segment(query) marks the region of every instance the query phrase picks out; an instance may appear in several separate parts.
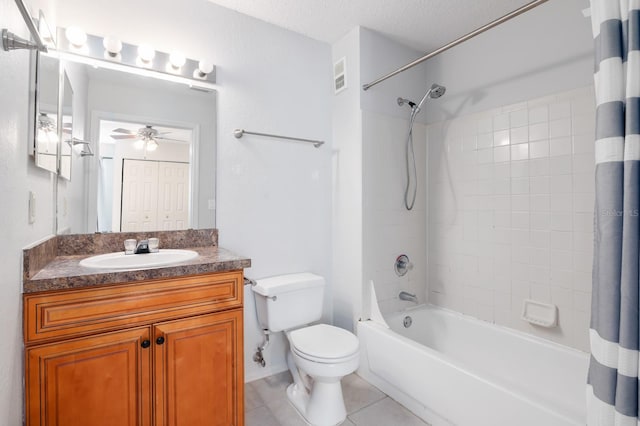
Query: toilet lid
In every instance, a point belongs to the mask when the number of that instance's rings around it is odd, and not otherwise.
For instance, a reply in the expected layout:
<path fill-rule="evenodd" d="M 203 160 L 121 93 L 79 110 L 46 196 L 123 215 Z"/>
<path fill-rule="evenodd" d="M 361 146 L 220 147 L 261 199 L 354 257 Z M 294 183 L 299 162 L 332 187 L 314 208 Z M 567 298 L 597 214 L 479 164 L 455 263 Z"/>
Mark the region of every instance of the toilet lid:
<path fill-rule="evenodd" d="M 315 358 L 331 359 L 335 359 L 347 357 L 357 352 L 359 347 L 359 342 L 357 337 L 349 331 L 336 327 L 325 324 L 319 324 L 292 331 L 289 335 L 290 342 L 298 353 L 305 354 Z"/>

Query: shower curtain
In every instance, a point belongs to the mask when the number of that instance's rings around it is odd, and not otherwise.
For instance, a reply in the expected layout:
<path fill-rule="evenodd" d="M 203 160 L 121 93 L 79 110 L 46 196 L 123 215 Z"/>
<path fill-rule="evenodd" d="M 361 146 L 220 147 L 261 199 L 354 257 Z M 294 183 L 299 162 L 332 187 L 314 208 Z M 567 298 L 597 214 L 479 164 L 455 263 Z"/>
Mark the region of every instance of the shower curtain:
<path fill-rule="evenodd" d="M 640 0 L 591 0 L 592 27 L 595 43 L 596 135 L 595 150 L 596 170 L 595 242 L 594 253 L 592 307 L 590 333 L 591 357 L 588 377 L 587 398 L 588 426 L 621 425 L 640 425 L 638 409 L 639 394 L 638 377 L 639 351 L 639 263 L 640 211 Z"/>

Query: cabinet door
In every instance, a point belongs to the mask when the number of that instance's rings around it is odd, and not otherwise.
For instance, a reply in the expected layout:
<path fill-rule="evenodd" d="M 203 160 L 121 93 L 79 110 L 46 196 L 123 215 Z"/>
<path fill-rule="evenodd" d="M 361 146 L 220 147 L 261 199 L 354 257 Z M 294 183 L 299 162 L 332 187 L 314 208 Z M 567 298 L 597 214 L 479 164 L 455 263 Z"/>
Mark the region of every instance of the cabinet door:
<path fill-rule="evenodd" d="M 243 338 L 242 309 L 235 310 L 158 324 L 153 327 L 154 355 L 155 359 L 154 369 L 155 426 L 240 426 L 244 425 L 243 390 Z"/>
<path fill-rule="evenodd" d="M 28 426 L 150 426 L 151 412 L 151 348 L 147 345 L 150 333 L 149 326 L 68 341 L 31 347 L 26 350 L 26 406 Z"/>

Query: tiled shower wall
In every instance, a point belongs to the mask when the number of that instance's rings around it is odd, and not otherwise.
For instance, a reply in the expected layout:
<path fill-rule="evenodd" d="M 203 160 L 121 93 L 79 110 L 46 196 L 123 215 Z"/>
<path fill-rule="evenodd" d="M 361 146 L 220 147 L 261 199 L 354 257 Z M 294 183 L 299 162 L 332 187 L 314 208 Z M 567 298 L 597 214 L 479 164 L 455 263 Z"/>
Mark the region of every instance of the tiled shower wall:
<path fill-rule="evenodd" d="M 430 125 L 427 129 L 428 159 L 428 298 L 430 302 L 491 322 L 523 331 L 583 350 L 588 349 L 588 328 L 591 291 L 591 270 L 593 249 L 594 161 L 595 109 L 593 87 L 591 86 Z M 525 298 L 557 305 L 559 314 L 559 326 L 551 329 L 531 325 L 520 318 Z"/>

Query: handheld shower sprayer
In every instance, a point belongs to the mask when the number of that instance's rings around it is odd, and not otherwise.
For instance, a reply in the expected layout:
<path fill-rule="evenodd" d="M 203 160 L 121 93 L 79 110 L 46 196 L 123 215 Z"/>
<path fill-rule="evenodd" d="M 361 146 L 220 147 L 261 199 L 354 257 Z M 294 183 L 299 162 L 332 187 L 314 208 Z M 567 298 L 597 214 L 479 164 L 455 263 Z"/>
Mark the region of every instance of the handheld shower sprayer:
<path fill-rule="evenodd" d="M 416 179 L 417 173 L 415 163 L 415 156 L 413 150 L 413 125 L 417 115 L 420 111 L 427 98 L 436 99 L 442 96 L 446 92 L 446 87 L 433 83 L 418 104 L 415 103 L 405 98 L 398 97 L 397 102 L 400 107 L 407 103 L 411 108 L 411 113 L 409 125 L 409 129 L 406 142 L 406 167 L 407 182 L 404 197 L 405 206 L 407 210 L 412 210 L 416 199 L 417 187 Z M 411 163 L 413 166 L 413 177 L 410 170 Z M 414 182 L 412 186 L 412 181 Z"/>

